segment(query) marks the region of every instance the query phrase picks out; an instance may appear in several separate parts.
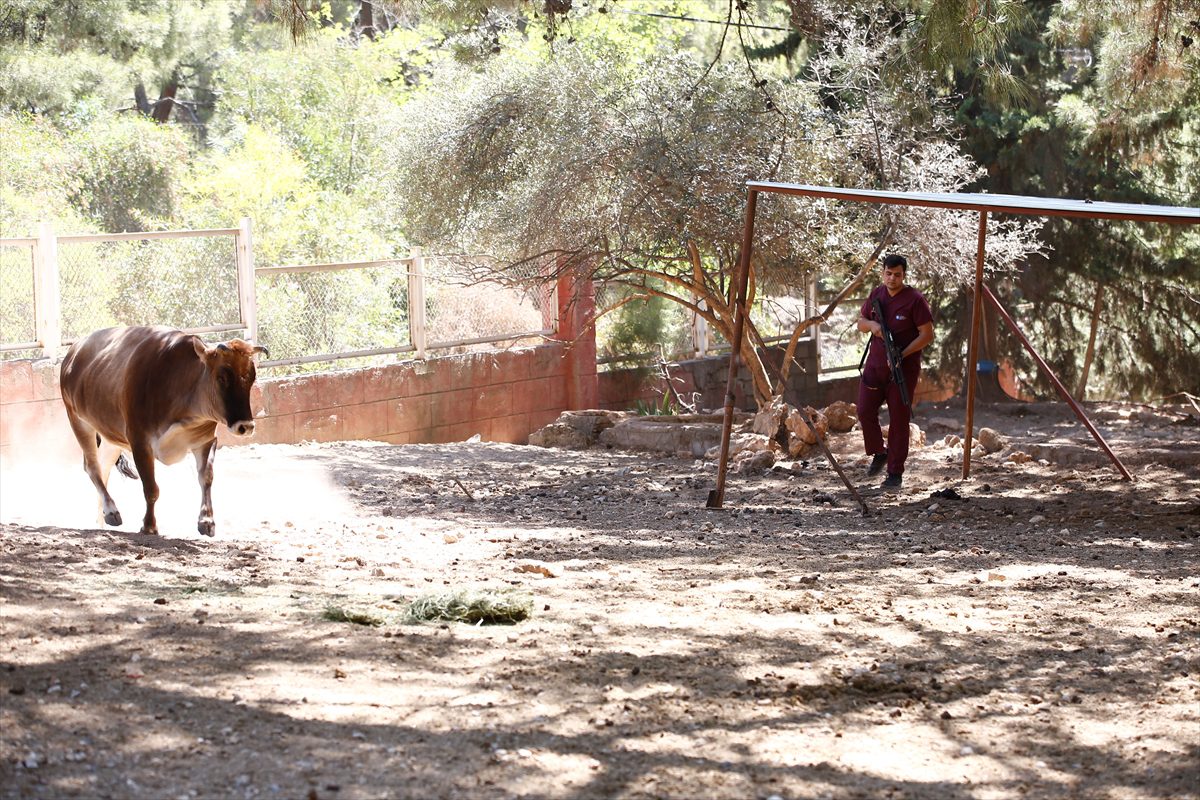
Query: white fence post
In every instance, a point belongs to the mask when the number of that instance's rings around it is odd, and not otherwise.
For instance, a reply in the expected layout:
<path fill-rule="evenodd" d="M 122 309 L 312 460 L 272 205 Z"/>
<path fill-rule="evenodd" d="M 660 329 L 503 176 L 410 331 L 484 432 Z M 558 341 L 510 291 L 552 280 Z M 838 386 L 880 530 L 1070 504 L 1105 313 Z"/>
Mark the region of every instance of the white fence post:
<path fill-rule="evenodd" d="M 237 267 L 240 322 L 245 327 L 247 340 L 256 343 L 258 338 L 255 281 L 255 271 L 253 251 L 252 221 L 248 216 L 240 220 L 240 227 L 235 246 L 235 255 Z"/>
<path fill-rule="evenodd" d="M 694 317 L 692 329 L 693 348 L 695 357 L 704 358 L 707 354 L 709 345 L 707 320 L 698 313 Z M 698 307 L 702 310 L 706 310 L 706 301 L 702 298 L 696 298 Z"/>
<path fill-rule="evenodd" d="M 56 358 L 61 345 L 62 337 L 61 305 L 57 241 L 52 222 L 42 222 L 39 226 L 38 240 L 35 251 L 34 278 L 36 335 L 46 358 Z"/>
<path fill-rule="evenodd" d="M 422 359 L 426 358 L 426 325 L 425 302 L 424 263 L 425 259 L 420 248 L 413 248 L 409 273 L 409 315 L 410 337 L 417 358 Z"/>

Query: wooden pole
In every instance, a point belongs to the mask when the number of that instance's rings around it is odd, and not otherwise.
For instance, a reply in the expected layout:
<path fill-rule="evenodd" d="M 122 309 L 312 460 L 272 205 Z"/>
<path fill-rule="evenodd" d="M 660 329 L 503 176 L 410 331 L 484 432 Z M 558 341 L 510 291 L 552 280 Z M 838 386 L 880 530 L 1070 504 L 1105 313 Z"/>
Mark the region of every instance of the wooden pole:
<path fill-rule="evenodd" d="M 707 508 L 719 508 L 723 506 L 734 406 L 734 391 L 738 368 L 738 359 L 744 333 L 744 323 L 746 312 L 744 305 L 750 267 L 753 238 L 753 231 L 758 191 L 749 190 L 740 256 L 731 292 L 734 316 L 733 339 L 730 343 L 731 347 L 721 439 L 721 445 L 716 488 L 710 491 L 706 503 Z"/>
<path fill-rule="evenodd" d="M 976 378 L 977 343 L 982 312 L 983 272 L 988 213 L 981 210 L 979 224 L 975 278 L 966 370 L 967 394 L 966 424 L 965 428 L 963 472 L 962 476 L 964 480 L 969 477 L 971 452 L 973 435 L 973 424 Z"/>
<path fill-rule="evenodd" d="M 985 287 L 985 295 L 1037 363 L 1045 372 L 1061 395 L 1070 406 L 1085 427 L 1112 461 L 1125 480 L 1132 481 L 1131 475 L 1094 426 L 1079 404 L 1071 395 L 1046 362 L 1042 359 L 992 292 Z"/>

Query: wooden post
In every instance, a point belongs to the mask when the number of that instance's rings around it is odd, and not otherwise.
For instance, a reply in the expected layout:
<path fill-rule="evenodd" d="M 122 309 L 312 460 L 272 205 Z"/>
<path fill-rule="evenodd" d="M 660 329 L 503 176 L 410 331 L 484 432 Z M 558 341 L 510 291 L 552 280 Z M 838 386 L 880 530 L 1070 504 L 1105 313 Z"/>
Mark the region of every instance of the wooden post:
<path fill-rule="evenodd" d="M 721 508 L 723 504 L 735 397 L 734 392 L 738 369 L 738 359 L 744 333 L 744 321 L 746 313 L 744 306 L 750 268 L 753 239 L 753 230 L 758 191 L 749 189 L 741 251 L 736 273 L 730 289 L 730 294 L 734 317 L 726 395 L 725 402 L 716 488 L 710 491 L 706 505 L 710 508 Z"/>
<path fill-rule="evenodd" d="M 253 252 L 252 220 L 248 217 L 243 217 L 240 221 L 239 230 L 235 243 L 235 258 L 237 266 L 238 293 L 239 297 L 240 323 L 245 329 L 247 341 L 258 343 L 256 293 L 256 275 Z"/>
<path fill-rule="evenodd" d="M 35 322 L 36 336 L 42 347 L 44 357 L 51 359 L 56 358 L 62 342 L 61 302 L 57 242 L 52 223 L 43 221 L 39 226 L 38 240 L 35 251 L 34 278 L 35 304 Z"/>
<path fill-rule="evenodd" d="M 973 430 L 973 423 L 975 392 L 977 380 L 976 373 L 977 343 L 982 312 L 983 274 L 988 213 L 981 210 L 980 215 L 977 248 L 975 278 L 966 370 L 967 392 L 966 426 L 964 440 L 963 480 L 969 476 Z"/>
<path fill-rule="evenodd" d="M 426 359 L 427 334 L 426 325 L 424 257 L 421 248 L 417 247 L 412 250 L 408 282 L 409 294 L 409 317 L 410 341 L 414 348 L 416 359 Z"/>

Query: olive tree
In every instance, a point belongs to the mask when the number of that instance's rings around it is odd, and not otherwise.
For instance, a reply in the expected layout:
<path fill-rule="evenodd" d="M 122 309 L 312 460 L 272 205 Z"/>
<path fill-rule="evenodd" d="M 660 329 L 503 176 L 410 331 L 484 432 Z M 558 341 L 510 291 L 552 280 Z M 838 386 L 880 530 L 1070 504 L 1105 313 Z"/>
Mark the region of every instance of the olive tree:
<path fill-rule="evenodd" d="M 890 189 L 954 190 L 975 174 L 976 167 L 946 142 L 905 130 L 880 110 L 848 102 L 835 103 L 820 81 L 757 77 L 743 64 L 702 62 L 685 54 L 662 54 L 632 61 L 618 48 L 587 43 L 560 47 L 546 60 L 505 52 L 479 68 L 448 64 L 409 106 L 407 120 L 396 139 L 398 209 L 413 240 L 434 249 L 489 254 L 499 277 L 527 274 L 530 262 L 553 262 L 547 276 L 572 269 L 598 281 L 632 287 L 639 295 L 664 297 L 705 318 L 726 340 L 732 340 L 733 319 L 728 286 L 739 254 L 748 180 L 878 187 L 880 174 L 888 173 Z M 896 241 L 922 256 L 930 275 L 959 280 L 973 268 L 974 221 L 956 215 L 764 196 L 758 206 L 749 299 L 823 277 L 845 284 L 839 300 L 860 284 L 883 248 Z M 752 326 L 741 353 L 751 372 L 756 399 L 760 404 L 782 390 L 782 375 L 772 374 L 759 356 L 760 338 Z M 821 68 L 828 79 L 865 82 L 875 44 L 864 38 L 857 50 L 846 49 Z M 996 238 L 1028 247 L 1029 241 L 998 228 Z M 796 337 L 824 314 L 797 325 Z"/>

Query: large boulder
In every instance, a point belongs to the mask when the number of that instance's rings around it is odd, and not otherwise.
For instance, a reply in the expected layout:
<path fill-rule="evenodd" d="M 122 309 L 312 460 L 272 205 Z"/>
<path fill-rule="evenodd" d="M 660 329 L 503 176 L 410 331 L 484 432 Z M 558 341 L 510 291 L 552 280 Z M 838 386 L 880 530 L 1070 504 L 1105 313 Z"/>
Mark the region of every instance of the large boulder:
<path fill-rule="evenodd" d="M 780 428 L 784 425 L 784 421 L 793 410 L 781 397 L 775 397 L 767 406 L 759 410 L 753 418 L 752 431 L 757 434 L 773 437 L 778 433 Z"/>
<path fill-rule="evenodd" d="M 530 434 L 529 441 L 531 445 L 564 449 L 584 449 L 597 443 L 601 433 L 627 416 L 621 412 L 602 410 L 577 410 L 562 412 L 554 422 Z"/>
<path fill-rule="evenodd" d="M 988 454 L 999 452 L 1007 446 L 1007 441 L 1003 435 L 991 428 L 983 427 L 978 432 L 978 441 L 985 449 Z"/>
<path fill-rule="evenodd" d="M 789 432 L 802 443 L 809 445 L 817 444 L 817 437 L 814 433 L 813 427 L 821 438 L 825 437 L 829 428 L 828 420 L 822 412 L 819 412 L 807 405 L 803 410 L 791 409 L 787 416 L 785 424 Z M 811 422 L 811 426 L 805 422 L 806 418 Z"/>
<path fill-rule="evenodd" d="M 658 452 L 689 457 L 701 457 L 712 448 L 719 447 L 722 427 L 718 417 L 710 416 L 703 419 L 690 419 L 686 417 L 662 416 L 635 416 L 620 420 L 614 425 L 601 431 L 598 438 L 601 444 L 615 448 Z"/>
<path fill-rule="evenodd" d="M 843 401 L 834 401 L 822 411 L 828 423 L 828 429 L 836 433 L 843 433 L 851 431 L 857 423 L 857 411 L 854 404 Z"/>

